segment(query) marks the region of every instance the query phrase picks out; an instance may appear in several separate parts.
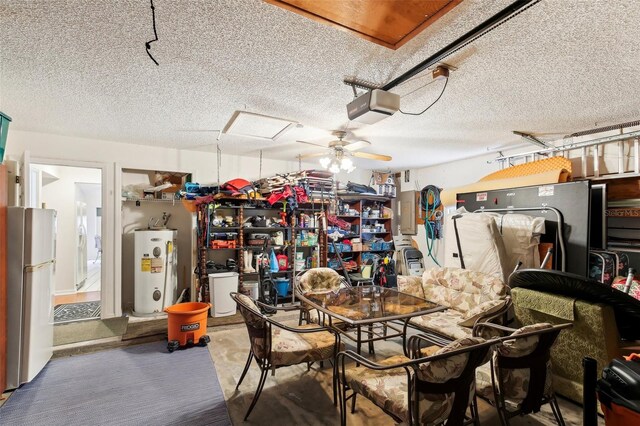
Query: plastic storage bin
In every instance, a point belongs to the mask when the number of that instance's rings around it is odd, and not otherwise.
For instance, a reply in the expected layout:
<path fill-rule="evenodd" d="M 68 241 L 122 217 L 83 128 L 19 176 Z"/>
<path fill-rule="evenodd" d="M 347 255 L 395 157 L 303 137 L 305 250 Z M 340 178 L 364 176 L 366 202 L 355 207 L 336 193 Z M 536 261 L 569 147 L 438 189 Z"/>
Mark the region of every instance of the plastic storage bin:
<path fill-rule="evenodd" d="M 289 289 L 289 280 L 286 278 L 278 278 L 274 280 L 274 282 L 277 294 L 280 297 L 286 297 L 288 293 Z"/>
<path fill-rule="evenodd" d="M 259 283 L 256 281 L 246 281 L 248 282 L 243 282 L 243 287 L 248 296 L 255 300 L 259 299 Z"/>
<path fill-rule="evenodd" d="M 164 310 L 168 315 L 168 343 L 167 347 L 170 353 L 181 347 L 190 347 L 196 345 L 205 346 L 210 342 L 210 338 L 206 335 L 207 327 L 207 311 L 212 305 L 208 303 L 191 302 L 176 304 L 168 307 Z"/>
<path fill-rule="evenodd" d="M 236 302 L 231 298 L 230 293 L 238 291 L 238 272 L 224 272 L 222 273 L 217 273 L 209 274 L 209 292 L 212 305 L 211 314 L 212 317 L 220 317 L 234 315 L 236 312 Z"/>

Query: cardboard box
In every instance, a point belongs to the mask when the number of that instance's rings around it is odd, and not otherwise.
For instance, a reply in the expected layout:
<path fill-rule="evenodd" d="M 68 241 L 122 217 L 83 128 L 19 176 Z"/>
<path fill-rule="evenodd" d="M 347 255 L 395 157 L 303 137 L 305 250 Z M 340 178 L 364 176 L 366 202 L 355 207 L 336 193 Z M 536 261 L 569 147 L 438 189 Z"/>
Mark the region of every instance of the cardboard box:
<path fill-rule="evenodd" d="M 170 183 L 179 186 L 179 189 L 183 187 L 185 183 L 190 181 L 190 174 L 169 172 L 164 172 L 156 171 L 154 174 L 154 186 L 158 186 L 166 183 Z"/>
<path fill-rule="evenodd" d="M 156 199 L 170 200 L 175 198 L 175 194 L 181 189 L 181 186 L 177 185 L 172 185 L 171 187 L 163 189 L 155 193 Z"/>

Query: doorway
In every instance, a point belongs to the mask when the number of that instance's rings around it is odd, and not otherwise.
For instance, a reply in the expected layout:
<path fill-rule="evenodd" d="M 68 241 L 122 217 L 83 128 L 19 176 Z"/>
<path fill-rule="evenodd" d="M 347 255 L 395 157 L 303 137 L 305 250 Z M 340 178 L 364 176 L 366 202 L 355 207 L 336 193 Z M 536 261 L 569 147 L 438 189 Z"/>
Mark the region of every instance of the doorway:
<path fill-rule="evenodd" d="M 102 170 L 97 168 L 68 166 L 49 164 L 31 163 L 31 189 L 32 205 L 56 210 L 56 262 L 53 281 L 54 319 L 55 324 L 101 318 L 102 261 Z"/>

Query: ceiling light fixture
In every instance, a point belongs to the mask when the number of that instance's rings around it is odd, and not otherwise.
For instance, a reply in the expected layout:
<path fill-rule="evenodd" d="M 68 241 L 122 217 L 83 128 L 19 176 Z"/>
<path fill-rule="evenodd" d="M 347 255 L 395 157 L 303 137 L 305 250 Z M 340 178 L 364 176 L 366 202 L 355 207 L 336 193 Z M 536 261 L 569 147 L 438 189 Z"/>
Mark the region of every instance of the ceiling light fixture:
<path fill-rule="evenodd" d="M 334 157 L 324 157 L 319 160 L 321 166 L 331 172 L 335 174 L 341 171 L 345 171 L 350 174 L 355 168 L 352 159 L 344 155 L 344 151 L 336 150 Z"/>
<path fill-rule="evenodd" d="M 327 157 L 324 157 L 319 160 L 319 161 L 322 167 L 326 169 L 330 167 L 329 166 L 331 163 L 331 158 Z"/>

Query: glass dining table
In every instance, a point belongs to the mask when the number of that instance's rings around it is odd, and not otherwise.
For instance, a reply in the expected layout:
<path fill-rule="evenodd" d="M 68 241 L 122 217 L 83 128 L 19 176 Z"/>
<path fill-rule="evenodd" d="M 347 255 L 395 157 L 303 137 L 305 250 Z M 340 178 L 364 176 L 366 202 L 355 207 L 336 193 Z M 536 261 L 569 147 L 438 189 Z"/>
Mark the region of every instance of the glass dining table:
<path fill-rule="evenodd" d="M 356 343 L 357 350 L 360 354 L 362 343 L 369 343 L 369 352 L 373 352 L 373 342 L 396 337 L 405 337 L 406 325 L 412 317 L 419 316 L 447 309 L 445 307 L 418 297 L 400 292 L 396 289 L 377 286 L 358 286 L 318 292 L 309 292 L 297 295 L 301 301 L 318 310 L 320 322 L 336 330 Z M 404 323 L 399 326 L 398 322 Z"/>

